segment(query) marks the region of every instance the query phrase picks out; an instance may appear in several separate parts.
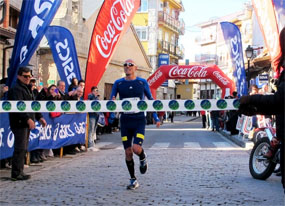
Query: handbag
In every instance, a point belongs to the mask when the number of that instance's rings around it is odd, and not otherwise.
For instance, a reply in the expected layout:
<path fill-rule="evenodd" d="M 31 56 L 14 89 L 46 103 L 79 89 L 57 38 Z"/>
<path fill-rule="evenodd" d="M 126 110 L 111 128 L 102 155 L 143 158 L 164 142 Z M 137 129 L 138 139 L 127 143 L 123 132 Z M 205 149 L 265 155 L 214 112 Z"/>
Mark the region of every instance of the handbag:
<path fill-rule="evenodd" d="M 101 113 L 103 112 L 99 113 L 98 122 L 97 124 L 102 127 L 106 126 L 105 125 L 105 117 L 103 113 Z"/>

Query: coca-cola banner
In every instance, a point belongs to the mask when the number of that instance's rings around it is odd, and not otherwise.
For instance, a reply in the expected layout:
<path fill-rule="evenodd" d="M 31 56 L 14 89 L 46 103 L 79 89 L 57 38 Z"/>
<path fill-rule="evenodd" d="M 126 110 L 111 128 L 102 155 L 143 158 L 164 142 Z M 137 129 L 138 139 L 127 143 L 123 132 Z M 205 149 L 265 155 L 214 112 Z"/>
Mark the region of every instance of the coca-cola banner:
<path fill-rule="evenodd" d="M 222 97 L 229 96 L 233 92 L 235 88 L 234 86 L 234 82 L 228 77 L 215 65 L 208 66 L 202 65 L 164 65 L 159 67 L 154 74 L 150 76 L 147 80 L 154 98 L 156 97 L 156 89 L 167 79 L 210 79 L 214 81 L 222 90 Z"/>
<path fill-rule="evenodd" d="M 94 27 L 89 49 L 89 53 L 87 63 L 85 79 L 85 87 L 84 98 L 86 99 L 89 92 L 92 86 L 97 86 L 109 62 L 116 47 L 122 36 L 129 27 L 132 19 L 140 5 L 140 0 L 109 0 L 104 2 L 99 13 Z"/>
<path fill-rule="evenodd" d="M 280 54 L 279 33 L 279 32 L 276 19 L 275 12 L 272 0 L 252 0 L 252 1 L 256 15 L 258 19 L 259 25 L 263 35 L 264 41 L 265 39 L 266 46 L 270 53 L 273 64 Z M 276 68 L 276 65 L 273 66 Z"/>
<path fill-rule="evenodd" d="M 229 49 L 234 69 L 233 75 L 235 79 L 236 86 L 237 92 L 239 97 L 248 94 L 248 90 L 247 86 L 244 62 L 243 53 L 242 43 L 240 31 L 238 27 L 233 23 L 229 22 L 221 22 L 221 27 L 223 32 L 224 38 Z"/>

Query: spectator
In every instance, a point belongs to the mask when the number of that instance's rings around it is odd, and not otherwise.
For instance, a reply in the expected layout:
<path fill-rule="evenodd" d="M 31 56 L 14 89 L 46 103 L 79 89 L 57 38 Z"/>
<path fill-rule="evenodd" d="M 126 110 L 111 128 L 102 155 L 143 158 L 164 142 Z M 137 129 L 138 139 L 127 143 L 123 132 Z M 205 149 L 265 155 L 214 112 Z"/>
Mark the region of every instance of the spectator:
<path fill-rule="evenodd" d="M 75 89 L 77 90 L 72 91 L 69 93 L 70 95 L 69 99 L 71 100 L 75 100 L 80 101 L 78 100 L 83 100 L 83 89 L 84 91 L 83 87 L 79 86 Z M 86 151 L 86 147 L 85 149 L 84 145 L 77 144 L 75 145 L 69 145 L 71 146 L 67 148 L 72 151 L 70 152 L 73 154 L 75 152 L 81 152 Z M 70 148 L 75 148 L 73 149 Z"/>
<path fill-rule="evenodd" d="M 225 124 L 227 119 L 227 116 L 226 111 L 221 110 L 220 112 L 219 110 L 219 118 L 218 119 L 219 123 L 219 127 L 223 130 L 225 130 L 225 126 L 226 128 Z"/>
<path fill-rule="evenodd" d="M 240 132 L 236 129 L 236 125 L 238 120 L 238 112 L 235 110 L 229 110 L 226 114 L 226 120 L 225 124 L 226 124 L 227 131 L 230 131 L 231 133 L 231 135 L 235 135 L 239 133 Z M 238 98 L 237 93 L 235 90 L 232 94 L 232 96 L 227 97 L 229 98 Z"/>
<path fill-rule="evenodd" d="M 208 130 L 212 124 L 211 117 L 210 116 L 210 112 L 208 111 L 206 111 L 206 125 Z"/>
<path fill-rule="evenodd" d="M 51 85 L 47 88 L 44 88 L 39 94 L 37 98 L 39 100 L 61 100 L 61 97 L 57 90 L 56 85 Z M 37 164 L 38 163 L 47 160 L 46 154 L 49 156 L 53 156 L 53 154 L 51 150 L 37 149 L 32 151 L 31 150 L 30 155 L 31 155 L 30 162 L 33 163 Z M 50 115 L 53 118 L 60 116 L 62 114 L 59 112 L 51 112 Z"/>
<path fill-rule="evenodd" d="M 7 98 L 7 94 L 9 93 L 7 93 L 9 89 L 7 85 L 6 87 L 6 84 L 7 78 L 3 78 L 5 79 L 1 79 L 0 84 L 0 99 L 5 99 Z"/>
<path fill-rule="evenodd" d="M 14 150 L 12 160 L 12 166 L 11 177 L 13 181 L 21 180 L 25 180 L 30 179 L 31 176 L 24 173 L 24 163 L 27 150 L 30 131 L 31 130 L 35 129 L 35 119 L 37 119 L 41 124 L 44 128 L 46 126 L 46 122 L 41 113 L 9 113 L 10 127 L 14 135 L 15 140 L 14 141 Z M 28 67 L 20 67 L 18 71 L 17 77 L 17 81 L 13 87 L 9 91 L 8 96 L 9 100 L 33 100 L 35 99 L 31 90 L 29 86 L 30 80 L 32 76 L 31 71 Z"/>
<path fill-rule="evenodd" d="M 78 100 L 83 100 L 83 94 L 84 90 L 83 92 L 84 89 L 82 87 L 78 87 L 73 91 L 69 92 L 69 99 L 71 100 L 75 100 L 80 101 Z"/>
<path fill-rule="evenodd" d="M 60 80 L 57 82 L 57 88 L 59 92 L 60 96 L 61 94 L 61 99 L 64 100 L 65 100 L 69 99 L 69 95 L 66 93 L 65 88 L 66 86 L 64 81 Z"/>
<path fill-rule="evenodd" d="M 78 86 L 82 87 L 84 90 L 85 86 L 85 81 L 84 80 L 80 80 L 79 82 L 78 80 Z"/>
<path fill-rule="evenodd" d="M 31 89 L 33 93 L 34 97 L 37 97 L 39 93 L 38 89 L 37 91 L 36 79 L 31 79 L 30 82 Z"/>
<path fill-rule="evenodd" d="M 259 89 L 258 89 L 257 85 L 251 85 L 250 88 L 250 95 L 258 94 L 259 93 Z"/>
<path fill-rule="evenodd" d="M 219 119 L 218 121 L 219 115 L 219 111 L 214 110 L 210 112 L 211 119 L 212 125 L 211 124 L 212 130 L 213 131 L 219 131 Z"/>
<path fill-rule="evenodd" d="M 96 143 L 97 138 L 96 137 L 96 133 L 98 117 L 98 113 L 94 112 L 90 112 L 89 115 L 89 119 L 88 136 L 88 151 L 95 151 L 94 144 L 94 140 Z M 91 92 L 88 96 L 88 100 L 99 100 L 98 93 L 99 92 L 97 87 L 95 86 L 94 85 L 91 89 Z"/>
<path fill-rule="evenodd" d="M 269 151 L 264 156 L 267 158 L 272 158 L 278 147 L 280 141 L 281 141 L 280 154 L 280 165 L 282 177 L 281 181 L 283 185 L 284 192 L 285 194 L 285 151 L 284 153 L 285 147 L 285 132 L 284 128 L 285 122 L 285 104 L 284 99 L 285 99 L 284 95 L 285 85 L 285 71 L 284 73 L 285 65 L 285 27 L 281 30 L 279 39 L 281 52 L 279 58 L 274 62 L 276 66 L 277 64 L 276 71 L 276 77 L 278 77 L 277 87 L 277 91 L 272 95 L 260 95 L 245 96 L 241 97 L 239 111 L 244 114 L 249 116 L 257 114 L 270 115 L 276 115 L 276 138 L 272 138 L 270 145 Z"/>
<path fill-rule="evenodd" d="M 206 128 L 206 112 L 203 110 L 200 112 L 202 116 L 202 128 Z"/>
<path fill-rule="evenodd" d="M 71 83 L 68 88 L 68 92 L 73 91 L 77 88 L 78 84 L 78 79 L 74 77 L 73 79 L 72 77 Z"/>
<path fill-rule="evenodd" d="M 164 118 L 165 112 L 164 111 L 160 111 L 156 114 L 158 114 L 158 117 L 162 126 Z"/>

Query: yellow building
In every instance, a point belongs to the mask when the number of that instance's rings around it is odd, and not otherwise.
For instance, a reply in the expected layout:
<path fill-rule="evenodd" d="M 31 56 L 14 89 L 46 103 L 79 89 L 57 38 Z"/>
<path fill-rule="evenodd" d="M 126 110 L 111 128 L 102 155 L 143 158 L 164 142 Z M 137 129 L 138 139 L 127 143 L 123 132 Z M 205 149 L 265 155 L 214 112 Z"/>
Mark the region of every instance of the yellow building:
<path fill-rule="evenodd" d="M 160 53 L 169 54 L 169 64 L 178 64 L 178 59 L 183 59 L 184 53 L 184 49 L 179 43 L 179 36 L 184 34 L 185 29 L 183 20 L 179 18 L 180 12 L 184 11 L 184 9 L 181 0 L 141 0 L 141 6 L 137 12 L 132 22 L 134 25 L 138 36 L 148 56 L 154 72 L 158 66 L 158 56 Z"/>
<path fill-rule="evenodd" d="M 184 34 L 185 28 L 183 19 L 179 19 L 180 12 L 183 12 L 184 10 L 181 0 L 141 0 L 141 6 L 138 10 L 132 22 L 136 30 L 137 35 L 141 42 L 151 64 L 152 72 L 153 72 L 158 68 L 159 64 L 159 54 L 169 54 L 169 64 L 178 64 L 179 59 L 183 59 L 184 55 L 184 49 L 179 43 L 179 36 Z M 163 87 L 158 88 L 157 93 L 157 99 L 170 99 L 175 98 L 175 85 L 174 80 L 169 80 L 162 85 Z"/>

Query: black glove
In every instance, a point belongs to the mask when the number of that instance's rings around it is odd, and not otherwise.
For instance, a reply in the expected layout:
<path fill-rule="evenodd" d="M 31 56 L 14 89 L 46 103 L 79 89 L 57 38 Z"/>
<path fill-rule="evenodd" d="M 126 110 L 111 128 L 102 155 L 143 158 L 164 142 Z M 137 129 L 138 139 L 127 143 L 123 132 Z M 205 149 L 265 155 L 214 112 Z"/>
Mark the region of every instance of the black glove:
<path fill-rule="evenodd" d="M 243 96 L 240 98 L 240 102 L 239 111 L 238 109 L 239 114 L 243 114 L 247 116 L 252 116 L 256 114 L 257 110 L 258 109 L 254 106 L 250 104 L 250 98 L 252 97 L 248 96 Z"/>

